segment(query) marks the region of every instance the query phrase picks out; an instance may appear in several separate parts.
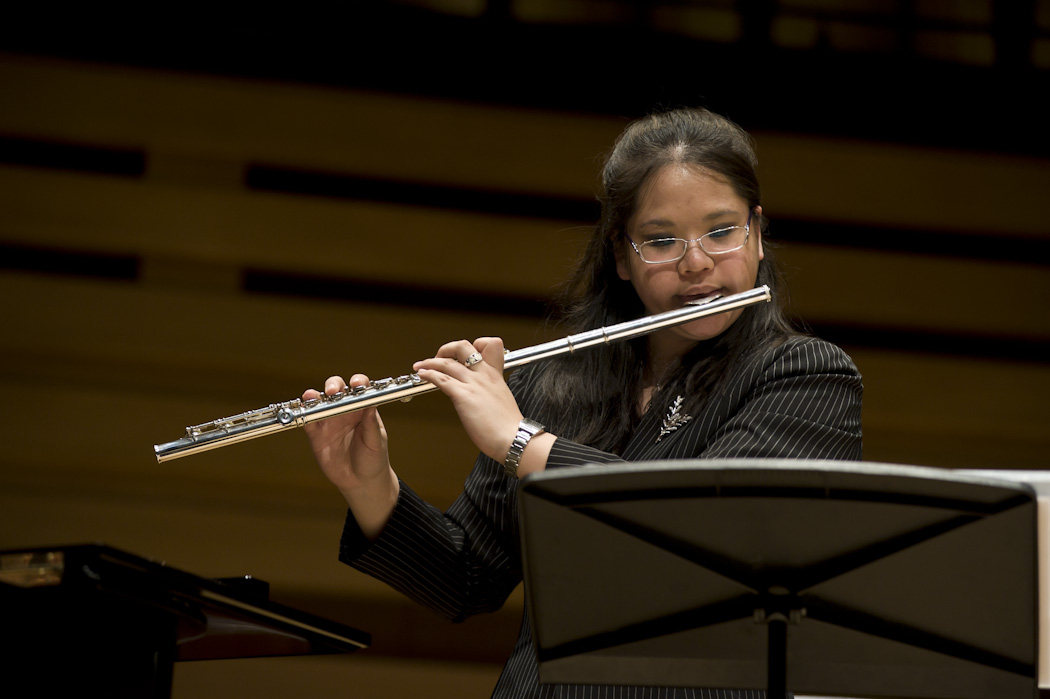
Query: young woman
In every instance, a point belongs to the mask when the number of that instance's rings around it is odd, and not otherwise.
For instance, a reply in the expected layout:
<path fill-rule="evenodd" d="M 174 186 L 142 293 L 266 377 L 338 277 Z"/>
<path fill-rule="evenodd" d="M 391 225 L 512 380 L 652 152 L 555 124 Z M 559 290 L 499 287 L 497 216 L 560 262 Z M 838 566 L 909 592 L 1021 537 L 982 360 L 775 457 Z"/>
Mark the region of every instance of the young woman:
<path fill-rule="evenodd" d="M 849 357 L 834 345 L 793 332 L 777 302 L 777 280 L 768 248 L 763 248 L 763 213 L 751 138 L 735 124 L 702 108 L 659 113 L 630 124 L 618 140 L 603 169 L 602 215 L 587 249 L 564 292 L 561 307 L 570 332 L 579 332 L 677 308 L 692 300 L 738 293 L 766 283 L 774 290 L 774 301 L 700 319 L 635 339 L 526 366 L 504 381 L 502 340 L 493 338 L 448 343 L 413 369 L 450 397 L 466 433 L 481 452 L 458 500 L 444 513 L 424 502 L 397 478 L 389 463 L 385 430 L 375 408 L 307 425 L 311 446 L 323 472 L 345 496 L 349 509 L 340 552 L 341 560 L 382 580 L 452 620 L 498 609 L 522 579 L 515 491 L 520 477 L 542 470 L 623 461 L 711 458 L 759 458 L 859 459 L 861 455 L 861 378 Z M 762 693 L 680 688 L 539 685 L 527 614 L 519 638 L 494 692 L 494 697 L 749 697 Z M 331 395 L 347 386 L 341 377 L 330 377 L 324 390 Z M 358 373 L 349 379 L 352 386 L 366 385 L 368 378 Z"/>

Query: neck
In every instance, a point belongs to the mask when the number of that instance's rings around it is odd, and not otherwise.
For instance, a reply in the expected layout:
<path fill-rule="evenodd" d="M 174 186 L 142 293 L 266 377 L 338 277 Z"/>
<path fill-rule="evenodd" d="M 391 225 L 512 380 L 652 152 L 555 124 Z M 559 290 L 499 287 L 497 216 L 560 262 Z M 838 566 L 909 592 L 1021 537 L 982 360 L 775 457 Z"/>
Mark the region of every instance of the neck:
<path fill-rule="evenodd" d="M 673 338 L 662 338 L 657 336 L 661 333 L 655 333 L 650 336 L 647 348 L 646 379 L 647 384 L 654 385 L 666 382 L 666 376 L 670 368 L 677 366 L 681 360 L 697 343 L 675 342 Z"/>

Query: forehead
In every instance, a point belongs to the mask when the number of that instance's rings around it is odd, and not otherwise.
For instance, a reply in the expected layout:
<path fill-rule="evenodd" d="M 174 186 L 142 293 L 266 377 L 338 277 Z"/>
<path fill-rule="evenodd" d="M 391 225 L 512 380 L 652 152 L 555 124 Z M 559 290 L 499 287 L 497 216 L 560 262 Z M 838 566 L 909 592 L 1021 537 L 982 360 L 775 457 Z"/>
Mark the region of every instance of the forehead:
<path fill-rule="evenodd" d="M 640 190 L 631 220 L 661 212 L 704 218 L 729 213 L 746 213 L 748 207 L 744 199 L 737 194 L 727 180 L 720 175 L 704 169 L 672 163 L 653 174 Z"/>

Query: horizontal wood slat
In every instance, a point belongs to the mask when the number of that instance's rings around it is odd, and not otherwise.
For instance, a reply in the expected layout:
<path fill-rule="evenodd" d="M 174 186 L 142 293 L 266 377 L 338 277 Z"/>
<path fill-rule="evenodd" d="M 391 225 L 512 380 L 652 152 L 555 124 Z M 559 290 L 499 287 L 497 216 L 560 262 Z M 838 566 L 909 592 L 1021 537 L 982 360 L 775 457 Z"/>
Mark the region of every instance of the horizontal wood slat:
<path fill-rule="evenodd" d="M 958 240 L 958 245 L 1001 245 L 1011 238 L 1050 239 L 1050 221 L 1039 220 L 1038 205 L 1050 188 L 1050 160 L 990 153 L 960 151 L 781 134 L 756 134 L 760 164 L 759 172 L 769 215 L 868 224 L 894 229 L 919 230 L 951 234 L 967 234 Z M 901 254 L 910 254 L 907 238 L 897 241 Z M 843 245 L 866 244 L 845 239 Z M 979 236 L 975 242 L 969 240 L 970 233 Z"/>
<path fill-rule="evenodd" d="M 0 57 L 0 90 L 5 96 L 5 108 L 0 114 L 0 134 L 145 150 L 147 157 L 200 159 L 221 170 L 229 164 L 258 162 L 392 180 L 592 200 L 599 161 L 625 123 L 622 118 L 547 112 L 383 94 L 81 64 L 8 55 Z M 1050 169 L 1044 159 L 866 143 L 771 132 L 757 132 L 767 209 L 785 216 L 967 233 L 1001 233 L 1021 237 L 1050 238 L 1050 221 L 1038 216 L 1037 203 L 1050 186 Z"/>
<path fill-rule="evenodd" d="M 789 243 L 778 249 L 787 277 L 787 291 L 793 313 L 809 323 L 944 333 L 968 334 L 979 337 L 1000 337 L 1005 341 L 1013 339 L 1050 339 L 1050 315 L 1044 310 L 1050 295 L 1050 267 L 1037 263 L 982 262 L 948 257 L 918 256 L 876 251 L 843 251 L 817 246 Z"/>
<path fill-rule="evenodd" d="M 68 279 L 18 274 L 0 275 L 0 298 L 32 300 L 5 308 L 5 332 L 0 340 L 0 349 L 54 359 L 74 357 L 183 375 L 199 370 L 227 372 L 235 376 L 270 377 L 271 382 L 293 382 L 298 391 L 303 380 L 323 379 L 332 370 L 363 371 L 377 378 L 409 372 L 413 361 L 432 355 L 445 342 L 488 335 L 503 337 L 508 348 L 525 347 L 551 338 L 536 321 L 458 311 L 438 312 L 365 303 L 343 303 L 144 288 L 131 283 Z"/>
<path fill-rule="evenodd" d="M 188 285 L 207 286 L 207 270 L 225 266 L 233 287 L 240 269 L 251 268 L 331 277 L 418 289 L 422 306 L 427 288 L 453 290 L 486 297 L 537 298 L 537 311 L 567 274 L 587 232 L 585 227 L 546 221 L 398 206 L 390 204 L 309 199 L 277 194 L 200 190 L 0 167 L 0 206 L 7 214 L 0 228 L 0 242 L 142 257 L 146 271 L 163 262 Z M 792 312 L 810 322 L 872 326 L 1019 338 L 1050 339 L 1050 315 L 1042 310 L 1050 293 L 1050 268 L 1036 259 L 1030 264 L 832 248 L 802 243 L 788 243 L 777 247 L 788 275 Z M 308 280 L 286 288 L 290 295 L 312 295 Z M 386 293 L 384 286 L 377 286 L 376 296 Z"/>
<path fill-rule="evenodd" d="M 1046 468 L 1050 437 L 1045 427 L 1050 421 L 1050 407 L 1043 398 L 1050 389 L 1050 366 L 1044 364 L 997 362 L 909 353 L 905 351 L 879 351 L 847 347 L 864 377 L 864 458 L 871 461 L 939 466 L 953 468 Z"/>
<path fill-rule="evenodd" d="M 596 175 L 595 157 L 610 145 L 623 120 L 571 114 L 532 111 L 366 92 L 61 62 L 8 55 L 0 57 L 0 86 L 7 105 L 0 116 L 0 132 L 20 135 L 241 162 L 268 162 L 400 180 L 443 183 L 475 188 L 578 196 L 591 191 Z"/>
<path fill-rule="evenodd" d="M 210 190 L 86 176 L 0 167 L 0 206 L 6 213 L 0 225 L 0 241 L 151 257 L 161 257 L 379 281 L 425 287 L 473 289 L 505 295 L 548 296 L 551 288 L 565 276 L 587 230 L 578 224 L 447 211 L 369 202 L 339 201 L 243 191 Z"/>

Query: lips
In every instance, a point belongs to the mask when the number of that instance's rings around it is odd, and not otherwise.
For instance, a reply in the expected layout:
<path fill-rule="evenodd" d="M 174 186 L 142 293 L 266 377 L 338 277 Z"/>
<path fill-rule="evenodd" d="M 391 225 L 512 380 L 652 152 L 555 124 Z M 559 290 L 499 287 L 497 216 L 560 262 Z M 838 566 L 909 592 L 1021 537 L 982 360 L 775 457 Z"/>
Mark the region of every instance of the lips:
<path fill-rule="evenodd" d="M 677 295 L 683 304 L 696 303 L 701 303 L 712 299 L 718 296 L 724 295 L 723 289 L 714 289 L 712 290 L 693 290 L 692 293 Z"/>

